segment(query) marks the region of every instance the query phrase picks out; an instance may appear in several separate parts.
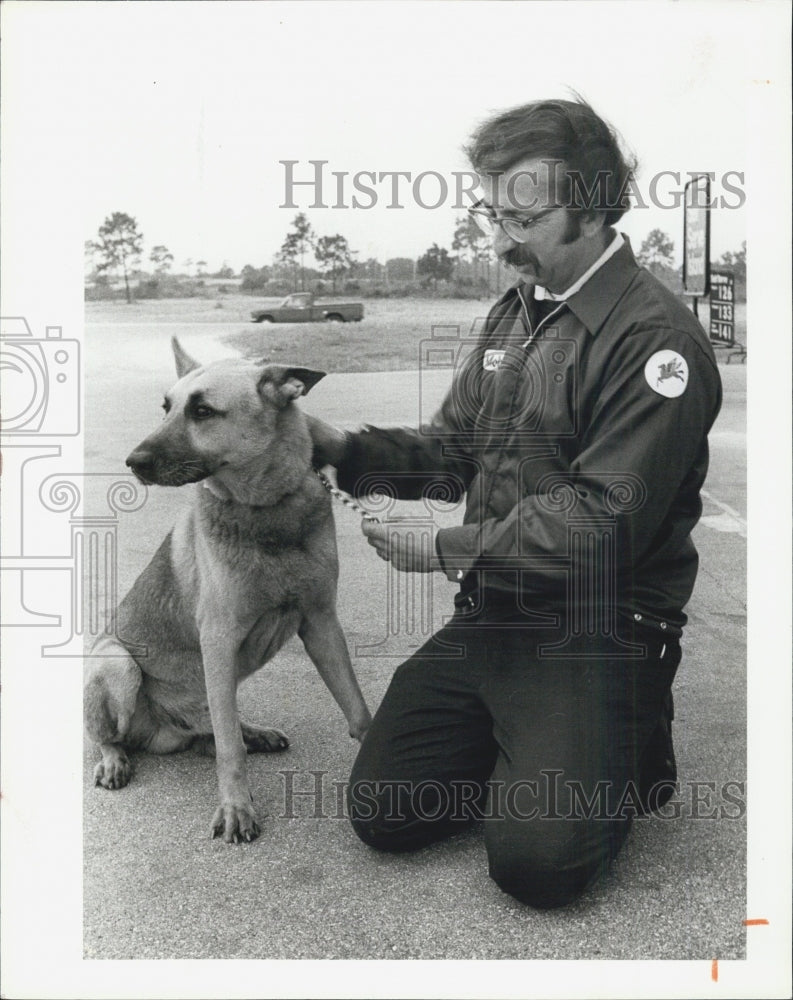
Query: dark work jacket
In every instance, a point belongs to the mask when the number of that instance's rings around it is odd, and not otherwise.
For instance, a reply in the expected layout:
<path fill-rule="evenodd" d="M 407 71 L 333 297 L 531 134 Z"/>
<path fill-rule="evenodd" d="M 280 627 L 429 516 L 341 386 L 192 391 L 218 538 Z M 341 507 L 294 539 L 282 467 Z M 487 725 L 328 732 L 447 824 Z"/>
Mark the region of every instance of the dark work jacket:
<path fill-rule="evenodd" d="M 532 290 L 521 284 L 508 290 L 490 311 L 481 334 L 457 345 L 452 386 L 431 424 L 417 429 L 367 427 L 350 437 L 346 455 L 338 469 L 341 488 L 361 495 L 374 472 L 402 499 L 418 499 L 429 493 L 467 501 L 462 525 L 439 529 L 435 545 L 447 576 L 461 585 L 459 602 L 475 609 L 500 607 L 583 616 L 592 626 L 623 613 L 678 635 L 686 620 L 683 609 L 692 592 L 699 559 L 690 535 L 701 513 L 700 492 L 708 466 L 707 436 L 721 405 L 721 384 L 711 344 L 692 312 L 648 271 L 638 266 L 627 241 L 573 296 L 540 321 Z"/>

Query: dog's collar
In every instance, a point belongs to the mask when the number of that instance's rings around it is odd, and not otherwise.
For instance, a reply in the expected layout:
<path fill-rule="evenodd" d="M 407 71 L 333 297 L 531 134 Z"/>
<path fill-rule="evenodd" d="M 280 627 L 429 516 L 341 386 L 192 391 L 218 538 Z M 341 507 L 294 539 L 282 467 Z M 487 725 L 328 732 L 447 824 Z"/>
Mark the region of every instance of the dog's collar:
<path fill-rule="evenodd" d="M 379 518 L 366 511 L 361 507 L 357 503 L 353 497 L 337 488 L 323 472 L 316 468 L 313 469 L 315 473 L 324 487 L 331 495 L 356 512 L 360 514 L 363 520 L 380 523 Z"/>
<path fill-rule="evenodd" d="M 249 503 L 238 499 L 233 494 L 226 486 L 210 477 L 201 481 L 200 485 L 204 487 L 213 497 L 223 503 L 233 503 L 254 510 L 269 510 L 292 494 L 286 493 L 281 495 L 269 503 L 258 504 L 256 503 Z"/>

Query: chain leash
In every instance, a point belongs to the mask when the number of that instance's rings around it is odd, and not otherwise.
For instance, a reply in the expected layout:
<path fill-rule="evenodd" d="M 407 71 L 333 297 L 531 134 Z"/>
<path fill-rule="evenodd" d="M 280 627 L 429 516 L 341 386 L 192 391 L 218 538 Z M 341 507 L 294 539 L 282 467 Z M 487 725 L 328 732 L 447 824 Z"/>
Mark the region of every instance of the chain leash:
<path fill-rule="evenodd" d="M 379 518 L 368 512 L 357 503 L 353 497 L 335 487 L 327 476 L 319 470 L 315 469 L 315 473 L 324 487 L 332 496 L 357 513 L 359 513 L 364 521 L 368 521 L 376 523 L 381 523 Z"/>

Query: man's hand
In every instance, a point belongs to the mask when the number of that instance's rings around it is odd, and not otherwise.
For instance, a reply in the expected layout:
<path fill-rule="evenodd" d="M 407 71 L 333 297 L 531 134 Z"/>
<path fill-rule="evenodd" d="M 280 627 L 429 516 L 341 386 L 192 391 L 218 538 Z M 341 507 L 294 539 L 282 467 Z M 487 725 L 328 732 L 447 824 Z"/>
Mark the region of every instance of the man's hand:
<path fill-rule="evenodd" d="M 317 469 L 327 465 L 337 466 L 345 454 L 347 443 L 347 436 L 345 432 L 307 413 L 305 415 L 313 444 L 313 464 Z"/>
<path fill-rule="evenodd" d="M 367 537 L 369 544 L 373 546 L 381 558 L 390 562 L 398 570 L 405 572 L 426 573 L 443 570 L 435 549 L 435 528 L 433 527 L 429 545 L 420 546 L 420 538 L 426 538 L 423 527 L 419 533 L 416 525 L 403 525 L 393 522 L 384 524 L 368 521 L 362 521 L 362 531 Z"/>

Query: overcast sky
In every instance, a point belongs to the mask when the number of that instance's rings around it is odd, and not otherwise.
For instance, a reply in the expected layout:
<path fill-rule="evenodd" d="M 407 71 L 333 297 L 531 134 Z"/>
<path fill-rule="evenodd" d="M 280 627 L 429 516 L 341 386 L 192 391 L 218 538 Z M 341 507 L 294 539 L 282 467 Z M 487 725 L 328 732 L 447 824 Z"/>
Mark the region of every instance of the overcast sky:
<path fill-rule="evenodd" d="M 326 201 L 333 203 L 337 190 L 329 172 L 438 171 L 452 182 L 453 172 L 468 169 L 461 147 L 474 124 L 494 110 L 537 98 L 581 92 L 621 133 L 640 160 L 639 185 L 646 198 L 651 178 L 660 171 L 715 171 L 715 189 L 732 207 L 741 199 L 722 188 L 721 179 L 728 171 L 733 187 L 746 169 L 746 98 L 751 89 L 765 85 L 761 8 L 744 3 L 288 3 L 65 3 L 6 4 L 5 17 L 17 33 L 9 73 L 18 88 L 13 110 L 22 135 L 30 120 L 29 142 L 42 144 L 41 122 L 48 122 L 47 148 L 74 171 L 83 238 L 92 237 L 107 214 L 120 210 L 136 216 L 148 250 L 153 244 L 167 244 L 180 264 L 187 258 L 207 260 L 211 271 L 227 260 L 234 268 L 271 262 L 297 210 L 285 208 L 285 159 L 297 160 L 296 177 L 311 177 L 310 159 L 327 160 Z M 307 210 L 318 234 L 343 233 L 361 258 L 417 255 L 433 242 L 450 246 L 456 211 L 452 199 L 433 211 L 417 206 L 408 185 L 400 188 L 401 209 L 389 209 L 390 183 L 378 184 L 375 208 Z M 638 245 L 651 228 L 663 228 L 681 251 L 682 209 L 634 209 L 620 226 Z M 746 238 L 746 210 L 722 208 L 712 216 L 713 260 Z M 438 185 L 425 178 L 420 191 L 426 203 L 437 198 Z M 311 192 L 300 187 L 294 202 L 307 209 Z M 667 177 L 660 189 L 669 200 L 677 184 Z M 343 197 L 348 205 L 354 192 L 348 176 Z"/>

